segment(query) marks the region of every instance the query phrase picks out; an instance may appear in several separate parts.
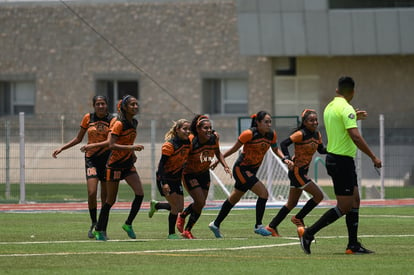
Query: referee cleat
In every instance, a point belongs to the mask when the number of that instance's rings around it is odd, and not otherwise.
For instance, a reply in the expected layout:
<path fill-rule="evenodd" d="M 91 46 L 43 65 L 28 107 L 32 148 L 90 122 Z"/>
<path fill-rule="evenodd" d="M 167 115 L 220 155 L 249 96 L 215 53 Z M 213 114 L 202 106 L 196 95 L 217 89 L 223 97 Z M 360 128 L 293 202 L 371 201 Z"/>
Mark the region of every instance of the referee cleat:
<path fill-rule="evenodd" d="M 149 218 L 152 218 L 155 212 L 159 210 L 155 208 L 157 207 L 155 207 L 158 202 L 159 201 L 153 200 L 151 200 L 150 203 L 150 208 L 148 214 Z"/>
<path fill-rule="evenodd" d="M 177 239 L 181 239 L 177 234 L 173 233 L 174 234 L 169 234 L 167 238 L 168 239 L 172 239 L 173 240 Z"/>
<path fill-rule="evenodd" d="M 269 226 L 266 226 L 265 229 L 270 232 L 272 233 L 270 234 L 274 237 L 281 237 L 277 230 L 277 228 L 273 228 Z"/>
<path fill-rule="evenodd" d="M 96 223 L 92 223 L 90 228 L 88 232 L 88 238 L 92 239 L 95 238 L 95 234 L 94 236 L 93 231 L 96 225 Z"/>
<path fill-rule="evenodd" d="M 306 254 L 311 254 L 310 246 L 313 240 L 314 240 L 314 236 L 307 233 L 306 229 L 300 239 L 300 243 L 303 250 Z"/>
<path fill-rule="evenodd" d="M 176 224 L 177 230 L 181 233 L 183 233 L 185 224 L 185 218 L 181 217 L 181 213 L 179 213 L 177 217 Z"/>
<path fill-rule="evenodd" d="M 259 225 L 254 229 L 254 233 L 264 236 L 268 236 L 272 235 L 272 232 L 268 231 L 263 225 Z"/>
<path fill-rule="evenodd" d="M 128 237 L 132 239 L 136 239 L 136 236 L 134 231 L 132 227 L 132 225 L 130 225 L 124 224 L 122 227 L 123 230 L 127 233 Z"/>
<path fill-rule="evenodd" d="M 93 234 L 96 240 L 103 241 L 107 241 L 107 240 L 104 234 L 103 235 L 103 231 L 93 231 Z"/>
<path fill-rule="evenodd" d="M 360 244 L 362 243 L 357 242 L 356 244 L 352 245 L 348 245 L 348 246 L 345 252 L 347 254 L 370 254 L 375 253 L 375 252 L 365 248 Z"/>
<path fill-rule="evenodd" d="M 197 239 L 192 235 L 191 231 L 189 231 L 185 230 L 184 232 L 183 230 L 182 236 L 186 239 Z"/>
<path fill-rule="evenodd" d="M 217 227 L 214 223 L 214 221 L 212 221 L 208 226 L 209 228 L 214 234 L 216 238 L 223 238 L 223 236 L 220 231 L 219 227 Z"/>

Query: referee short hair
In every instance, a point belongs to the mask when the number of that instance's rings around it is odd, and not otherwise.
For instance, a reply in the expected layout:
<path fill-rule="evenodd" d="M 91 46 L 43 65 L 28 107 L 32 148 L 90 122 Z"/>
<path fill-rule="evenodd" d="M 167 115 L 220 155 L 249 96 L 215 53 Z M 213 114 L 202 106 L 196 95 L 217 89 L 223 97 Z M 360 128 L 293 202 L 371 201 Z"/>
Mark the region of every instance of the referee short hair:
<path fill-rule="evenodd" d="M 351 77 L 347 76 L 343 76 L 339 78 L 338 83 L 338 89 L 341 94 L 344 93 L 351 92 L 354 90 L 355 84 L 354 80 Z"/>

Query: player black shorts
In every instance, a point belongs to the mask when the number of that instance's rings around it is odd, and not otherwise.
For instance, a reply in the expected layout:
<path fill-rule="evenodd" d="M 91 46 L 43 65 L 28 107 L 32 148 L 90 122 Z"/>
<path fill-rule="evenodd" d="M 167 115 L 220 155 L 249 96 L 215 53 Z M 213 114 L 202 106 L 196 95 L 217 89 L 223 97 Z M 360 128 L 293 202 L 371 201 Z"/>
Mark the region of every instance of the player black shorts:
<path fill-rule="evenodd" d="M 189 191 L 194 189 L 200 187 L 205 190 L 209 190 L 210 184 L 210 174 L 209 170 L 206 171 L 199 174 L 184 174 L 184 182 L 185 188 Z"/>
<path fill-rule="evenodd" d="M 115 181 L 119 181 L 124 179 L 129 176 L 133 174 L 137 174 L 136 168 L 133 166 L 129 168 L 109 168 L 109 166 L 106 170 L 106 181 L 111 181 L 111 182 Z"/>
<path fill-rule="evenodd" d="M 98 156 L 90 157 L 85 157 L 85 169 L 86 179 L 94 178 L 98 178 L 101 181 L 105 181 L 106 177 L 106 165 L 109 154 L 109 150 L 106 154 L 106 152 Z"/>
<path fill-rule="evenodd" d="M 308 172 L 308 168 L 304 167 L 298 167 L 294 166 L 293 170 L 289 170 L 288 175 L 288 176 L 290 180 L 290 185 L 291 187 L 303 189 L 308 183 L 312 181 L 308 176 L 307 174 Z"/>
<path fill-rule="evenodd" d="M 177 178 L 179 179 L 172 180 L 168 179 L 164 180 L 158 180 L 156 181 L 157 187 L 161 196 L 165 196 L 163 192 L 162 187 L 164 184 L 168 184 L 170 188 L 170 193 L 168 194 L 172 194 L 175 193 L 179 195 L 183 195 L 183 189 L 181 181 L 181 178 Z"/>
<path fill-rule="evenodd" d="M 243 192 L 246 192 L 252 188 L 259 180 L 256 176 L 256 175 L 258 168 L 240 167 L 242 166 L 235 165 L 233 169 L 233 176 L 235 180 L 235 188 Z"/>
<path fill-rule="evenodd" d="M 326 168 L 328 173 L 332 178 L 334 187 L 334 191 L 336 195 L 345 196 L 353 196 L 354 187 L 358 186 L 354 160 L 352 157 L 346 156 L 342 156 L 330 153 L 328 153 L 326 157 Z"/>

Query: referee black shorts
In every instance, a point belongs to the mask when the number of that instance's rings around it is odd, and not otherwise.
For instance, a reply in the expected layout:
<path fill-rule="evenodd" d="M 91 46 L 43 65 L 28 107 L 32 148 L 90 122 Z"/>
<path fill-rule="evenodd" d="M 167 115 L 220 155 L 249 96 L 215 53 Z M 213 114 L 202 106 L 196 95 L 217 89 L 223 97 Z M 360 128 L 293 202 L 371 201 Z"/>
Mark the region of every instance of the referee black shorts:
<path fill-rule="evenodd" d="M 341 196 L 352 196 L 353 194 L 354 187 L 358 185 L 354 159 L 348 156 L 344 156 L 328 153 L 326 157 L 326 168 L 328 173 L 331 177 L 333 181 L 334 189 L 335 194 Z"/>

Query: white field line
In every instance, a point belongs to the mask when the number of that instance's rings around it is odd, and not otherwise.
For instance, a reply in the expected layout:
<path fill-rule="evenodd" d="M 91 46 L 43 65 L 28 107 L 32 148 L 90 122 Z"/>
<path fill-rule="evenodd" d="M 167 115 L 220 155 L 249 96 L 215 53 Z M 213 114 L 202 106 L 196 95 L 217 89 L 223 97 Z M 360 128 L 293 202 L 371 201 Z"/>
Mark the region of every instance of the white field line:
<path fill-rule="evenodd" d="M 131 255 L 142 254 L 161 253 L 194 252 L 216 251 L 229 250 L 239 250 L 256 249 L 287 246 L 296 245 L 299 243 L 295 242 L 294 243 L 276 244 L 265 245 L 249 246 L 239 247 L 217 248 L 206 248 L 184 249 L 158 250 L 129 251 L 121 251 L 117 252 L 113 251 L 105 251 L 99 252 L 95 251 L 89 252 L 68 252 L 46 253 L 41 253 L 19 254 L 10 254 L 0 255 L 0 257 L 20 257 L 43 256 L 57 256 L 80 255 L 94 255 L 98 254 L 115 255 Z"/>
<path fill-rule="evenodd" d="M 67 252 L 45 253 L 32 253 L 6 254 L 0 255 L 0 257 L 21 257 L 44 256 L 57 256 L 80 255 L 94 255 L 98 254 L 115 255 L 132 255 L 158 253 L 167 253 L 198 252 L 219 251 L 226 250 L 230 251 L 241 250 L 257 249 L 298 245 L 298 241 L 288 243 L 260 245 L 236 247 L 218 248 L 205 248 L 183 249 L 172 249 L 154 250 L 132 251 L 104 251 L 100 252 L 96 251 L 84 252 Z M 73 243 L 97 242 L 95 241 L 45 241 L 43 242 L 0 242 L 0 245 L 15 245 L 46 244 Z M 414 234 L 409 234 L 407 235 L 362 235 L 359 237 L 368 238 L 401 238 L 414 237 Z M 321 236 L 317 239 L 324 239 L 347 238 L 347 236 Z M 149 239 L 143 239 L 141 240 L 128 240 L 131 242 L 154 241 Z M 107 242 L 125 242 L 125 240 L 110 240 Z M 284 239 L 298 239 L 296 238 L 281 238 Z"/>

